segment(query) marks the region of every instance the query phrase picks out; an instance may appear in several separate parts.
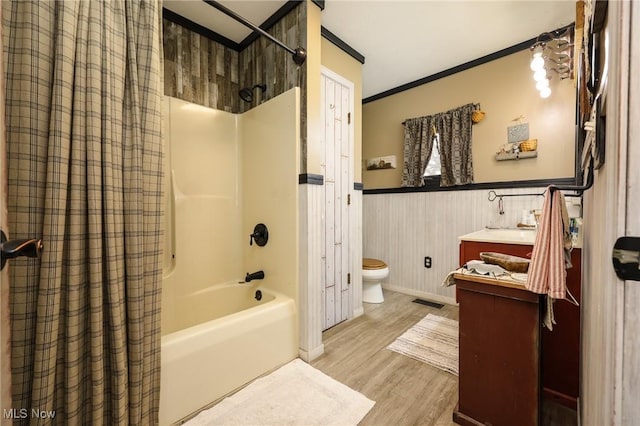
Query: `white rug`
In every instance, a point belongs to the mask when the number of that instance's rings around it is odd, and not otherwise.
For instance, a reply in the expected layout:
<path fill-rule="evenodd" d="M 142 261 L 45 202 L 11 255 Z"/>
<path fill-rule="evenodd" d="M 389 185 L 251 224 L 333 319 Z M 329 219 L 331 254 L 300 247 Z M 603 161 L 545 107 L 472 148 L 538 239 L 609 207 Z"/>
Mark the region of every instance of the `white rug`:
<path fill-rule="evenodd" d="M 386 348 L 431 365 L 458 376 L 458 322 L 450 319 L 431 314 L 428 315 L 408 330 Z"/>
<path fill-rule="evenodd" d="M 204 411 L 185 424 L 190 426 L 209 425 L 278 425 L 357 425 L 373 406 L 375 402 L 370 400 L 360 393 L 340 383 L 299 359 L 296 359 L 268 375 L 257 379 L 248 386 L 209 409 Z"/>

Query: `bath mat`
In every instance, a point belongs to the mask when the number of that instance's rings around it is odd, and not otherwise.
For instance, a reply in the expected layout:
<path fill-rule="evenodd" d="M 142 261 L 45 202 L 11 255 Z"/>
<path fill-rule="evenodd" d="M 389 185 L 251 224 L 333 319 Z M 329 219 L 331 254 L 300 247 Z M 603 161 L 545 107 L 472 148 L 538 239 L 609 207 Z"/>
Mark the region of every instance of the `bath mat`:
<path fill-rule="evenodd" d="M 394 342 L 386 348 L 444 370 L 458 376 L 458 322 L 450 319 L 431 314 L 428 314 L 421 320 L 394 341 Z"/>
<path fill-rule="evenodd" d="M 375 403 L 360 393 L 333 379 L 298 358 L 266 376 L 257 379 L 246 387 L 209 409 L 202 412 L 185 424 L 191 426 L 218 425 L 293 425 L 356 425 L 369 411 Z"/>

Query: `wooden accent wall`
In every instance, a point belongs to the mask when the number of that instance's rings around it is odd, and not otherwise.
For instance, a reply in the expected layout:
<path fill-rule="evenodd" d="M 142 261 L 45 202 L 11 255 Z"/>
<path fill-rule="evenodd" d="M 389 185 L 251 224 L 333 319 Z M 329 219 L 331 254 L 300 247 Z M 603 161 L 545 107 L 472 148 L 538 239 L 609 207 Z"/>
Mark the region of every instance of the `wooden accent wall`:
<path fill-rule="evenodd" d="M 234 113 L 242 113 L 297 86 L 300 90 L 301 111 L 300 116 L 301 172 L 306 172 L 307 119 L 306 62 L 301 67 L 295 64 L 290 53 L 266 38 L 261 36 L 239 52 L 207 38 L 167 19 L 163 19 L 165 95 L 212 108 Z M 302 2 L 267 31 L 293 49 L 299 46 L 307 47 L 307 2 Z M 264 93 L 259 89 L 254 90 L 254 100 L 250 103 L 240 100 L 239 89 L 246 87 L 250 88 L 257 84 L 267 84 Z"/>
<path fill-rule="evenodd" d="M 240 111 L 238 60 L 239 53 L 234 50 L 163 18 L 164 72 L 165 95 L 212 108 L 236 113 Z"/>
<path fill-rule="evenodd" d="M 293 61 L 291 54 L 265 37 L 260 37 L 239 53 L 240 87 L 252 87 L 256 84 L 266 84 L 266 91 L 262 94 L 259 88 L 255 90 L 253 102 L 249 103 L 240 100 L 240 113 L 250 109 L 297 86 L 301 88 L 300 95 L 300 113 L 301 173 L 306 172 L 307 120 L 307 83 L 306 79 L 307 71 L 306 62 L 301 66 L 296 65 Z M 301 46 L 307 48 L 307 30 L 306 26 L 307 6 L 306 1 L 301 3 L 267 31 L 292 49 Z"/>
<path fill-rule="evenodd" d="M 265 37 L 260 37 L 239 53 L 239 66 L 241 87 L 252 87 L 256 84 L 267 84 L 266 92 L 261 95 L 260 89 L 256 89 L 253 102 L 249 103 L 241 101 L 240 111 L 243 112 L 263 102 L 281 94 L 296 86 L 305 87 L 305 64 L 298 66 L 293 62 L 291 54 Z M 304 13 L 304 3 L 301 3 L 267 31 L 292 49 L 301 45 L 305 46 L 306 33 Z"/>

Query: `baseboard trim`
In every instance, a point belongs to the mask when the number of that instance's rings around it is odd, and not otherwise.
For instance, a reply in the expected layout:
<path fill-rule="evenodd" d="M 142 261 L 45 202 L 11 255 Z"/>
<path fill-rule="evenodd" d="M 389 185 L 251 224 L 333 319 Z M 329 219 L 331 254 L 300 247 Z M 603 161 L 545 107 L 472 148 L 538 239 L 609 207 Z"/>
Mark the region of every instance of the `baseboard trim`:
<path fill-rule="evenodd" d="M 557 403 L 562 405 L 573 410 L 578 411 L 578 402 L 577 398 L 573 397 L 551 389 L 547 388 L 543 388 L 543 396 L 556 402 Z"/>
<path fill-rule="evenodd" d="M 362 305 L 361 306 L 355 309 L 354 310 L 353 314 L 353 318 L 356 318 L 364 314 L 364 309 Z"/>
<path fill-rule="evenodd" d="M 383 283 L 382 285 L 383 289 L 385 289 L 396 292 L 437 302 L 452 305 L 457 305 L 455 298 L 451 297 L 443 296 L 417 290 L 409 289 L 398 286 Z"/>
<path fill-rule="evenodd" d="M 308 363 L 309 363 L 320 356 L 324 353 L 324 344 L 322 344 L 310 351 L 306 351 L 302 349 L 299 349 L 299 357 L 304 361 Z"/>

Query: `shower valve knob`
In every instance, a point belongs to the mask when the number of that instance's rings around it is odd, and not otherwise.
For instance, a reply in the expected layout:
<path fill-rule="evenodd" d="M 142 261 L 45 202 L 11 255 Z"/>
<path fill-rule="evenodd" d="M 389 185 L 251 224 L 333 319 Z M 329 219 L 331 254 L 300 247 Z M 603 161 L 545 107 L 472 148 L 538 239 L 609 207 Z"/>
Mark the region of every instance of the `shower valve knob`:
<path fill-rule="evenodd" d="M 252 234 L 250 234 L 250 245 L 253 245 L 254 240 L 258 246 L 263 246 L 267 244 L 268 238 L 268 230 L 265 224 L 260 223 L 255 226 Z"/>

